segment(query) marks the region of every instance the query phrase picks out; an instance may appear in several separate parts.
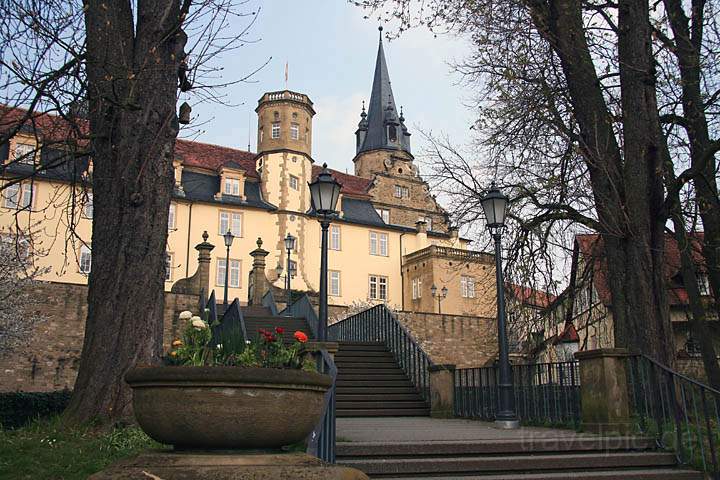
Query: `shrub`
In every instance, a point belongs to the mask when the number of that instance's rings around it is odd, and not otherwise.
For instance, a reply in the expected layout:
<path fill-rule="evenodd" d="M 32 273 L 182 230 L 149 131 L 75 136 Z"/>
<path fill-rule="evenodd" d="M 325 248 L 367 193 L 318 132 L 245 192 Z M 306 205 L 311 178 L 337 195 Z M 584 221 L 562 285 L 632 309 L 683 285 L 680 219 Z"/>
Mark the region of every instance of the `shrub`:
<path fill-rule="evenodd" d="M 0 426 L 5 429 L 13 429 L 21 427 L 36 419 L 49 417 L 60 413 L 65 409 L 69 402 L 71 394 L 70 390 L 61 390 L 63 391 L 41 392 L 12 392 L 0 393 Z"/>

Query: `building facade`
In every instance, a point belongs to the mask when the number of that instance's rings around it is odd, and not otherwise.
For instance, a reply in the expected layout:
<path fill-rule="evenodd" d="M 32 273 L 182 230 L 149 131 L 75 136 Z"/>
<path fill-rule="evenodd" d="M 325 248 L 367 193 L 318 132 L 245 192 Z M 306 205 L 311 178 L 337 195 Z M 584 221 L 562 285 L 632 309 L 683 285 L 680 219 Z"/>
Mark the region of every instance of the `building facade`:
<path fill-rule="evenodd" d="M 448 292 L 441 309 L 446 314 L 493 316 L 495 308 L 493 256 L 468 250 L 468 241 L 460 236 L 418 172 L 410 146 L 410 136 L 402 110 L 396 107 L 381 38 L 379 44 L 368 110 L 363 104 L 356 136 L 355 175 L 330 170 L 342 186 L 338 216 L 329 231 L 329 304 L 342 306 L 360 302 L 383 302 L 402 310 L 435 312 L 437 307 L 431 287 Z M 319 291 L 320 251 L 320 226 L 311 209 L 308 185 L 322 169 L 312 155 L 314 105 L 307 94 L 284 90 L 263 94 L 257 105 L 257 153 L 185 140 L 177 140 L 174 165 L 175 184 L 168 224 L 166 290 L 170 292 L 177 281 L 192 275 L 199 265 L 194 247 L 206 231 L 214 248 L 210 265 L 210 288 L 222 291 L 228 273 L 229 296 L 247 302 L 252 259 L 250 255 L 260 237 L 267 252 L 267 278 L 275 287 L 283 288 L 288 268 L 283 238 L 289 234 L 297 238 L 290 265 L 292 290 Z M 0 234 L 4 240 L 26 245 L 36 266 L 44 269 L 42 280 L 84 285 L 92 269 L 92 160 L 80 156 L 53 166 L 58 150 L 56 139 L 67 131 L 59 117 L 42 115 L 24 127 L 0 151 L 3 182 L 12 181 L 41 165 L 41 173 L 5 189 L 0 202 Z M 5 109 L 0 122 L 0 128 L 7 130 L 12 124 L 14 110 Z M 227 262 L 223 236 L 229 230 L 235 237 Z"/>

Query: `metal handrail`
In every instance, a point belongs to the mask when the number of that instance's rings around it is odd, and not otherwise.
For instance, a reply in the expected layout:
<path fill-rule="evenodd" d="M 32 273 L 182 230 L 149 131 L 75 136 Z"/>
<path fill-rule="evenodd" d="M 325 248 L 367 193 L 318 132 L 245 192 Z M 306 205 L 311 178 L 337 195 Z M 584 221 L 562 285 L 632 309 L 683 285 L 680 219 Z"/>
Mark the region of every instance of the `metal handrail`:
<path fill-rule="evenodd" d="M 312 338 L 318 339 L 319 325 L 319 319 L 307 294 L 303 294 L 300 298 L 297 299 L 289 306 L 280 313 L 281 315 L 288 310 L 293 317 L 304 318 L 308 324 Z"/>
<path fill-rule="evenodd" d="M 278 315 L 278 311 L 275 299 L 271 288 L 263 295 L 261 305 L 269 309 L 272 315 L 274 316 Z"/>
<path fill-rule="evenodd" d="M 336 390 L 337 368 L 331 355 L 325 350 L 320 350 L 318 360 L 318 371 L 329 375 L 332 379 L 332 384 L 329 390 L 324 394 L 324 412 L 320 421 L 308 438 L 307 443 L 307 453 L 329 463 L 335 463 L 336 457 L 335 449 L 336 445 Z"/>
<path fill-rule="evenodd" d="M 425 400 L 429 402 L 429 367 L 434 364 L 430 358 L 410 332 L 399 321 L 393 312 L 385 304 L 380 304 L 338 322 L 328 327 L 329 338 L 340 341 L 382 342 L 388 347 L 403 370 L 408 376 L 412 384 Z"/>
<path fill-rule="evenodd" d="M 536 424 L 579 427 L 581 411 L 579 365 L 577 361 L 513 365 L 512 370 L 516 410 L 523 424 Z M 498 367 L 494 366 L 456 369 L 453 376 L 455 396 L 454 412 L 457 417 L 476 418 L 489 421 L 494 420 L 497 413 L 499 389 Z"/>
<path fill-rule="evenodd" d="M 674 451 L 680 463 L 702 470 L 712 478 L 720 480 L 720 459 L 718 453 L 720 446 L 720 392 L 710 387 L 677 372 L 645 355 L 628 356 L 628 374 L 631 402 L 631 413 L 636 422 L 636 428 L 643 434 L 654 437 L 660 446 Z"/>

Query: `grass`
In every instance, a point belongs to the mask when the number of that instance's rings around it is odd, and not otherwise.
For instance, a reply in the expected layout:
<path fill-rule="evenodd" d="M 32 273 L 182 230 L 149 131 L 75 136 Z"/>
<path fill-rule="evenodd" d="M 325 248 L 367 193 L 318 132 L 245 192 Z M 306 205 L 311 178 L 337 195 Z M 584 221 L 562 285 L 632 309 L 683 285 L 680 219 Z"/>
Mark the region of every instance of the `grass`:
<path fill-rule="evenodd" d="M 149 438 L 137 427 L 125 427 L 103 432 L 98 432 L 89 427 L 85 428 L 63 429 L 57 417 L 46 420 L 38 420 L 25 427 L 14 430 L 0 430 L 0 480 L 40 479 L 53 480 L 76 480 L 84 479 L 119 459 L 134 455 L 147 448 L 157 448 L 162 446 Z"/>

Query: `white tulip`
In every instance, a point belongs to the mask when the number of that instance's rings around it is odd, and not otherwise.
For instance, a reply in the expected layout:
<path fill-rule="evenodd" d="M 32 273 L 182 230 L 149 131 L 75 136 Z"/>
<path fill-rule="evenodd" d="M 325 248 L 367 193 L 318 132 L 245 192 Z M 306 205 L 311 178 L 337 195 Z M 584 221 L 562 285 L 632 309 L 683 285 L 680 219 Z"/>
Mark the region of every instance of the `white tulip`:
<path fill-rule="evenodd" d="M 207 324 L 198 316 L 194 316 L 190 319 L 192 327 L 198 329 L 203 329 L 207 328 Z"/>

